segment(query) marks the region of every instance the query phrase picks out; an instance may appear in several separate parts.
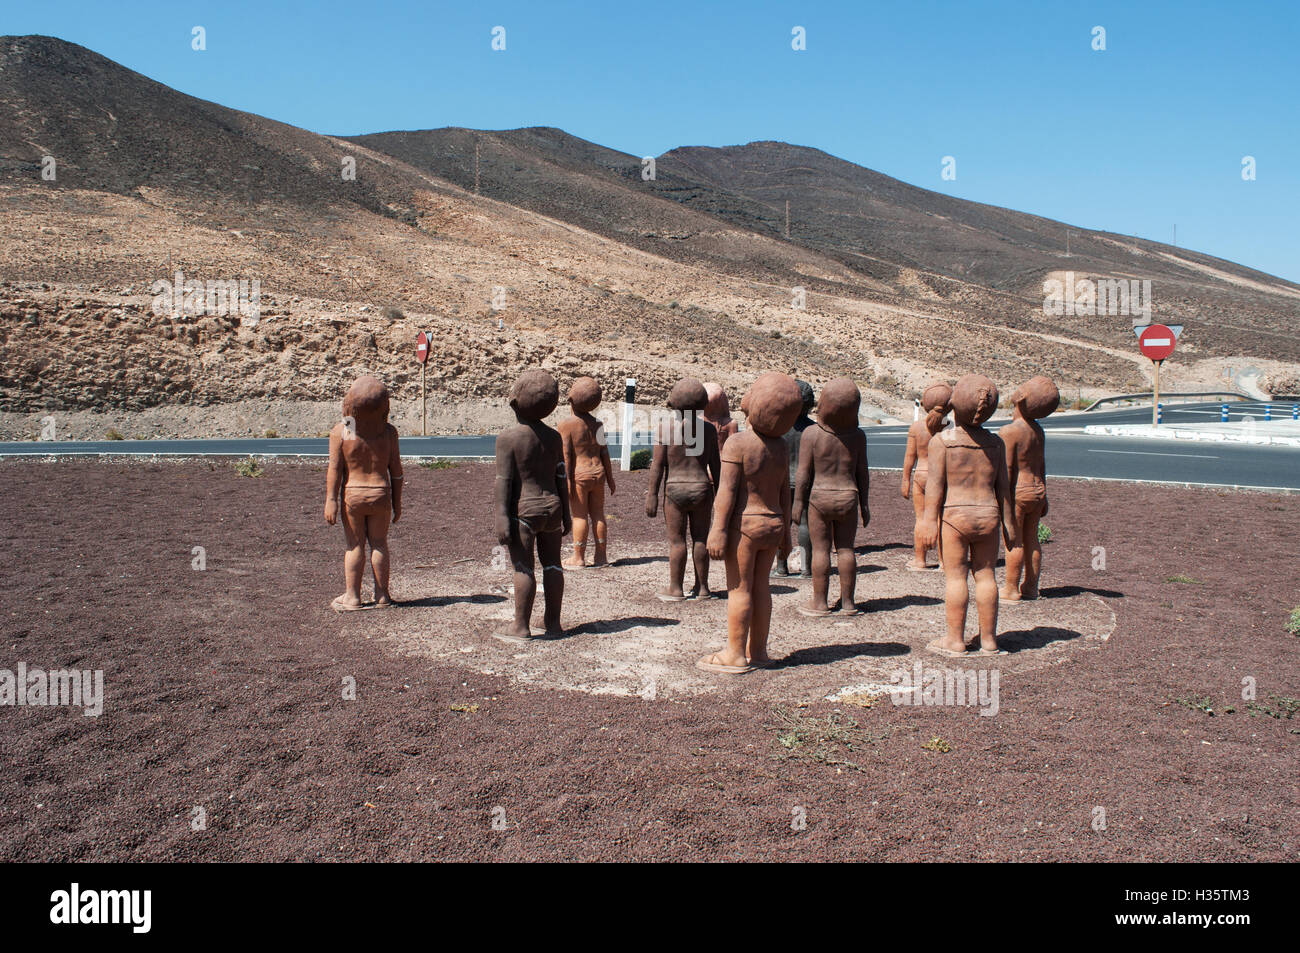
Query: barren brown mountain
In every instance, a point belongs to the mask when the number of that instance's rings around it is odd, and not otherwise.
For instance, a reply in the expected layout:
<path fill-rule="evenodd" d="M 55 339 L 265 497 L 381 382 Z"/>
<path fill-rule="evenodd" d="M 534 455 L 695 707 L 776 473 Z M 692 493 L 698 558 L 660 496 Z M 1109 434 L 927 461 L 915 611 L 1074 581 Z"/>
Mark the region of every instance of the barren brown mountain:
<path fill-rule="evenodd" d="M 430 384 L 438 429 L 490 431 L 498 422 L 505 386 L 523 363 L 542 364 L 567 381 L 588 372 L 616 393 L 625 374 L 638 377 L 645 400 L 657 403 L 684 372 L 740 388 L 760 369 L 786 369 L 815 382 L 846 373 L 860 382 L 876 416 L 903 409 L 920 379 L 978 368 L 1003 383 L 1045 371 L 1069 394 L 1128 389 L 1144 382 L 1127 315 L 1065 321 L 1043 315 L 1043 280 L 1069 268 L 1081 276 L 1152 279 L 1156 318 L 1188 324 L 1172 379 L 1208 383 L 1234 362 L 1293 377 L 1300 347 L 1292 331 L 1300 287 L 1228 262 L 1142 240 L 1075 229 L 1066 259 L 1063 224 L 924 191 L 813 150 L 779 143 L 674 150 L 657 158 L 654 180 L 642 179 L 642 160 L 546 128 L 487 133 L 455 129 L 342 138 L 320 135 L 186 96 L 74 44 L 47 37 L 2 37 L 0 41 L 0 412 L 0 435 L 30 435 L 41 413 L 98 410 L 159 433 L 313 432 L 327 429 L 347 381 L 367 370 L 383 377 L 408 409 L 419 390 L 412 343 L 418 329 L 433 330 Z M 179 271 L 195 281 L 258 280 L 262 296 L 259 322 L 228 313 L 176 317 L 153 310 L 151 288 Z M 1253 360 L 1266 346 L 1280 366 Z M 806 291 L 806 309 L 792 307 L 798 287 Z"/>

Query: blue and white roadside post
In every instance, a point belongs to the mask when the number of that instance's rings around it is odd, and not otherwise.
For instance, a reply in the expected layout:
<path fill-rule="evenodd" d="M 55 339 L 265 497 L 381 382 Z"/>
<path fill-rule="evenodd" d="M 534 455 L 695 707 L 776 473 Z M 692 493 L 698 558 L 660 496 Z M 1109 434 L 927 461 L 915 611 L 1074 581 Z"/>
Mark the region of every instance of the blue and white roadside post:
<path fill-rule="evenodd" d="M 1292 420 L 1300 420 L 1300 404 L 1293 404 L 1292 409 Z"/>
<path fill-rule="evenodd" d="M 1264 418 L 1265 422 L 1271 422 L 1271 403 L 1265 403 L 1265 413 Z"/>
<path fill-rule="evenodd" d="M 1163 407 L 1162 403 L 1156 402 L 1156 421 L 1158 425 L 1162 421 L 1163 413 Z"/>
<path fill-rule="evenodd" d="M 1221 404 L 1221 423 L 1229 423 L 1229 409 L 1228 404 L 1225 402 Z"/>
<path fill-rule="evenodd" d="M 627 378 L 625 382 L 625 392 L 623 405 L 622 426 L 620 449 L 620 467 L 622 471 L 630 471 L 631 467 L 632 441 L 632 432 L 635 404 L 635 398 L 636 378 Z"/>

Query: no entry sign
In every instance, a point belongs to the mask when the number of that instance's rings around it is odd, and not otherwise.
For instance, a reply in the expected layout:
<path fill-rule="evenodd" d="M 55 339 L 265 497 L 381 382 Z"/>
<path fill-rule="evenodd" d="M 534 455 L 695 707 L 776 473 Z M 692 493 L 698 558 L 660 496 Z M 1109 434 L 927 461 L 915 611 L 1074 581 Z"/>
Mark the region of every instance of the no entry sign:
<path fill-rule="evenodd" d="M 1139 340 L 1139 346 L 1143 355 L 1156 362 L 1160 362 L 1170 357 L 1174 350 L 1176 337 L 1175 333 L 1170 327 L 1160 324 L 1148 326 L 1141 334 Z"/>
<path fill-rule="evenodd" d="M 425 331 L 420 331 L 417 336 L 416 355 L 416 359 L 418 363 L 423 364 L 427 361 L 429 349 L 429 338 Z"/>

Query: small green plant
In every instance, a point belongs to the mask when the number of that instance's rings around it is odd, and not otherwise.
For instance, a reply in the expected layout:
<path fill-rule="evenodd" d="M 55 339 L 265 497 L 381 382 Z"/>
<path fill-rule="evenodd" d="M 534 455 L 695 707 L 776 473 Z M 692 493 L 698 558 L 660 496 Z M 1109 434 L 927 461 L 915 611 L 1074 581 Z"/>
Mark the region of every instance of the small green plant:
<path fill-rule="evenodd" d="M 279 436 L 277 431 L 273 429 L 269 429 L 265 431 L 264 437 L 268 439 L 275 439 Z"/>
<path fill-rule="evenodd" d="M 109 428 L 105 435 L 105 440 L 116 441 L 126 440 L 125 436 L 119 431 L 114 428 Z"/>
<path fill-rule="evenodd" d="M 239 476 L 254 478 L 261 477 L 265 472 L 259 462 L 251 454 L 248 458 L 239 462 L 235 466 L 235 470 Z"/>
<path fill-rule="evenodd" d="M 1287 627 L 1288 633 L 1294 636 L 1300 636 L 1300 606 L 1292 610 Z"/>
<path fill-rule="evenodd" d="M 652 451 L 648 449 L 643 449 L 632 452 L 630 460 L 630 467 L 632 470 L 649 469 L 652 459 Z"/>
<path fill-rule="evenodd" d="M 1201 699 L 1186 697 L 1180 697 L 1175 699 L 1175 701 L 1192 710 L 1201 712 L 1210 716 L 1214 716 L 1216 712 L 1211 703 L 1211 699 L 1208 696 Z M 1223 713 L 1227 714 L 1231 714 L 1235 712 L 1234 708 L 1229 706 L 1223 709 Z"/>
<path fill-rule="evenodd" d="M 1046 523 L 1040 521 L 1037 531 L 1037 539 L 1040 544 L 1048 542 L 1052 539 L 1052 532 Z"/>
<path fill-rule="evenodd" d="M 1247 711 L 1253 716 L 1261 714 L 1280 720 L 1291 720 L 1300 709 L 1300 699 L 1284 696 L 1270 695 L 1270 699 L 1275 707 L 1253 702 L 1246 704 Z"/>
<path fill-rule="evenodd" d="M 1198 585 L 1202 582 L 1184 574 L 1177 574 L 1166 578 L 1168 583 L 1172 583 L 1190 585 Z"/>
<path fill-rule="evenodd" d="M 420 461 L 418 465 L 422 468 L 437 470 L 449 469 L 453 468 L 457 465 L 455 461 L 447 459 L 437 458 Z"/>
<path fill-rule="evenodd" d="M 932 736 L 930 741 L 920 746 L 924 749 L 940 753 L 947 753 L 951 751 L 951 747 L 949 743 L 936 736 Z"/>
<path fill-rule="evenodd" d="M 392 305 L 384 307 L 381 311 L 381 315 L 385 320 L 392 321 L 399 321 L 404 320 L 405 316 L 403 312 L 398 308 Z"/>

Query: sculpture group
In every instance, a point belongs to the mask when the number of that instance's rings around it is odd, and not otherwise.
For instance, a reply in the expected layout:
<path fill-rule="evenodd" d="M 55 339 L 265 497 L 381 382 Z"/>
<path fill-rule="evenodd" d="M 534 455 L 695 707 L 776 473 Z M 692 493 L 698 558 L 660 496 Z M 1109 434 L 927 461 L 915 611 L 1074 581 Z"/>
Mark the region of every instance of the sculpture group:
<path fill-rule="evenodd" d="M 796 609 L 813 618 L 857 615 L 855 534 L 870 521 L 866 438 L 859 426 L 860 390 L 850 378 L 832 379 L 815 397 L 812 386 L 782 373 L 760 374 L 739 404 L 747 426 L 739 430 L 722 387 L 687 377 L 673 386 L 656 432 L 644 512 L 653 519 L 662 505 L 669 547 L 668 582 L 656 595 L 666 602 L 711 598 L 710 561 L 724 561 L 727 597 L 727 644 L 696 662 L 699 669 L 718 674 L 741 674 L 773 664 L 768 650 L 772 605 L 769 576 L 797 573 L 812 578 L 810 598 Z M 999 405 L 998 388 L 988 377 L 969 373 L 954 384 L 931 383 L 919 397 L 924 414 L 910 426 L 903 466 L 902 495 L 915 506 L 912 571 L 944 571 L 947 632 L 926 647 L 948 657 L 997 654 L 998 602 L 1037 599 L 1041 569 L 1038 521 L 1047 514 L 1044 434 L 1037 421 L 1058 409 L 1059 391 L 1047 377 L 1033 377 L 1011 395 L 1013 419 L 996 434 L 983 427 Z M 601 401 L 601 387 L 592 377 L 577 378 L 568 394 L 572 414 L 554 429 L 544 422 L 560 402 L 558 383 L 548 372 L 535 368 L 520 375 L 508 397 L 517 422 L 496 438 L 495 533 L 514 570 L 514 620 L 496 636 L 514 642 L 560 636 L 565 571 L 609 566 L 605 492 L 615 493 L 614 473 L 601 425 L 592 413 Z M 354 382 L 343 401 L 344 420 L 331 431 L 325 520 L 344 519 L 346 591 L 331 604 L 339 612 L 389 606 L 388 524 L 400 519 L 402 476 L 396 429 L 388 423 L 389 393 L 379 380 L 365 375 Z M 967 642 L 965 631 L 970 577 L 974 576 L 979 635 Z M 363 604 L 360 592 L 368 543 L 375 584 L 375 603 Z M 539 561 L 543 572 L 543 628 L 531 628 Z M 1006 548 L 1006 575 L 1000 591 L 994 571 L 1002 543 Z M 828 603 L 832 556 L 840 583 L 838 603 Z M 797 571 L 788 565 L 796 526 L 802 558 Z M 571 558 L 562 561 L 562 540 L 573 532 Z M 685 589 L 687 554 L 693 566 L 693 586 Z M 930 550 L 938 551 L 939 566 L 926 562 Z M 589 530 L 594 558 L 586 561 Z"/>

